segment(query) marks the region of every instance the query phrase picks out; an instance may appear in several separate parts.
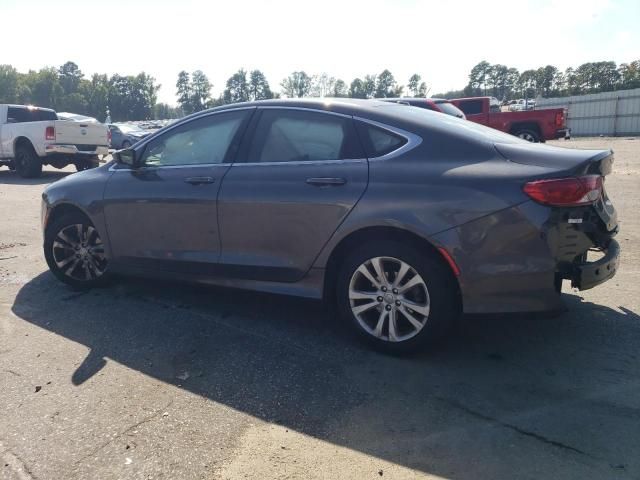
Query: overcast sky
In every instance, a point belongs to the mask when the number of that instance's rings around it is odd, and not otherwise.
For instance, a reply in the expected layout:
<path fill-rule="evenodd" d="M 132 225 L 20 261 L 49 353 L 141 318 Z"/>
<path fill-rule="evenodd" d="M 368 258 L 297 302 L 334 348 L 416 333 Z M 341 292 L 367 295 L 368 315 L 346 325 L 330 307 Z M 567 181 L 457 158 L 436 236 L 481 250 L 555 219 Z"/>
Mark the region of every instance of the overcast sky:
<path fill-rule="evenodd" d="M 143 70 L 155 77 L 161 85 L 159 100 L 175 104 L 175 82 L 179 70 L 203 70 L 214 84 L 214 95 L 221 91 L 227 78 L 240 68 L 261 69 L 266 75 L 273 89 L 279 90 L 279 82 L 293 70 L 304 70 L 311 75 L 326 72 L 349 83 L 354 77 L 389 69 L 401 84 L 414 72 L 421 74 L 433 93 L 464 87 L 470 69 L 482 59 L 522 70 L 552 64 L 562 69 L 589 61 L 612 60 L 621 63 L 640 58 L 640 0 L 475 0 L 420 1 L 416 0 L 329 0 L 309 2 L 302 0 L 263 1 L 127 0 L 0 0 L 2 43 L 0 63 L 10 63 L 22 72 L 47 66 L 58 66 L 69 60 L 76 62 L 84 73 L 133 74 Z"/>

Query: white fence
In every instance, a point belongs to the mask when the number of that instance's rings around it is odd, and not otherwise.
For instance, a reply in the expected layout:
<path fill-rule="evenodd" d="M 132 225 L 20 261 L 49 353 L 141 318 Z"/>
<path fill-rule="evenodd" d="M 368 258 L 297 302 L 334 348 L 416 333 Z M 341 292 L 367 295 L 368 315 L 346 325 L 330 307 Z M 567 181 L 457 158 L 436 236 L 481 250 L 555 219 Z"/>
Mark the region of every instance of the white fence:
<path fill-rule="evenodd" d="M 612 136 L 629 136 L 640 135 L 640 89 L 635 89 L 567 97 L 555 98 L 539 98 L 536 103 L 536 109 L 564 107 L 568 109 L 567 122 L 572 131 L 572 136 L 595 136 L 599 135 Z"/>

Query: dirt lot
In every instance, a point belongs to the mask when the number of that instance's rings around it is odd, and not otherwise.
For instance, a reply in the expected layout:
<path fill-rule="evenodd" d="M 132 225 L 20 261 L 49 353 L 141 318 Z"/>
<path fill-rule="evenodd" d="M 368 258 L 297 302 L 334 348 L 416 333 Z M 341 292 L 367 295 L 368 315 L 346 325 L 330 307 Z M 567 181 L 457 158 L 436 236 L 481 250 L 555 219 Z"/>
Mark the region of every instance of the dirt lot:
<path fill-rule="evenodd" d="M 72 292 L 48 274 L 41 252 L 39 196 L 46 184 L 68 173 L 50 170 L 38 181 L 25 181 L 4 169 L 0 173 L 0 479 L 104 479 L 131 478 L 310 479 L 443 478 L 460 480 L 533 478 L 580 479 L 640 478 L 640 214 L 640 139 L 597 138 L 557 143 L 571 147 L 613 147 L 617 154 L 614 174 L 606 182 L 621 219 L 622 266 L 617 276 L 604 286 L 579 294 L 564 286 L 568 312 L 556 318 L 533 317 L 466 318 L 461 332 L 436 351 L 409 358 L 392 358 L 372 353 L 346 337 L 318 303 L 252 293 L 132 280 L 90 293 Z"/>

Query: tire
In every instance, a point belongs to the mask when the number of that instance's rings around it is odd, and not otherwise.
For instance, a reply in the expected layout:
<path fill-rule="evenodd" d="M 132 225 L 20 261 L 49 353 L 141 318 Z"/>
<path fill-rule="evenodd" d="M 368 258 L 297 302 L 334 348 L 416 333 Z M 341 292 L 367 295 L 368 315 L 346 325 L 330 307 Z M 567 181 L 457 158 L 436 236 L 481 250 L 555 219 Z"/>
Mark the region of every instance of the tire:
<path fill-rule="evenodd" d="M 92 157 L 80 160 L 74 163 L 77 171 L 82 171 L 94 168 L 97 168 L 99 165 L 99 159 L 97 156 L 93 157 Z"/>
<path fill-rule="evenodd" d="M 440 339 L 448 332 L 459 315 L 459 305 L 455 280 L 451 272 L 435 254 L 416 249 L 412 245 L 393 241 L 374 241 L 351 251 L 344 260 L 338 273 L 336 285 L 336 298 L 338 311 L 341 317 L 358 337 L 376 349 L 388 353 L 399 354 L 414 351 Z M 380 260 L 386 280 L 379 283 L 375 265 Z M 391 328 L 391 318 L 395 319 L 395 327 Z M 404 267 L 404 275 L 397 278 Z"/>
<path fill-rule="evenodd" d="M 88 218 L 79 212 L 74 212 L 63 215 L 52 221 L 47 227 L 45 232 L 44 249 L 45 258 L 52 273 L 61 281 L 79 290 L 105 285 L 110 277 L 108 270 L 108 261 L 105 256 L 104 246 L 98 232 Z"/>
<path fill-rule="evenodd" d="M 14 164 L 16 172 L 23 178 L 36 178 L 40 176 L 42 172 L 42 162 L 35 152 L 33 148 L 30 144 L 23 144 L 16 146 Z"/>
<path fill-rule="evenodd" d="M 127 140 L 126 140 L 122 142 L 121 149 L 127 149 L 131 147 L 131 142 L 130 142 Z"/>
<path fill-rule="evenodd" d="M 532 143 L 536 143 L 540 142 L 540 136 L 535 130 L 529 129 L 520 129 L 515 132 L 514 135 L 517 136 L 522 139 L 528 141 Z"/>

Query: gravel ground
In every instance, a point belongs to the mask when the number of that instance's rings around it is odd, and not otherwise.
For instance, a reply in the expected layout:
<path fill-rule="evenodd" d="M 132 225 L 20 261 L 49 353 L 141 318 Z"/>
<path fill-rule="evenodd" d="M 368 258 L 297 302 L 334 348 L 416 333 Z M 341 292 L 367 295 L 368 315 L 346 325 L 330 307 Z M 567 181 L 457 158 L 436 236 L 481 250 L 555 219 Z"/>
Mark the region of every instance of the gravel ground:
<path fill-rule="evenodd" d="M 640 287 L 640 217 L 640 139 L 595 138 L 556 142 L 564 147 L 613 148 L 616 152 L 615 173 L 607 179 L 607 188 L 620 214 L 622 253 L 621 270 L 613 280 L 594 290 L 577 293 L 565 285 L 567 312 L 556 318 L 511 316 L 466 318 L 459 334 L 436 350 L 410 358 L 393 358 L 370 352 L 347 338 L 319 303 L 268 295 L 139 280 L 85 293 L 72 292 L 48 274 L 41 252 L 38 199 L 45 185 L 69 173 L 49 169 L 40 180 L 24 181 L 3 168 L 0 174 L 0 479 L 330 479 L 405 478 L 492 479 L 544 478 L 565 479 L 640 478 Z"/>

